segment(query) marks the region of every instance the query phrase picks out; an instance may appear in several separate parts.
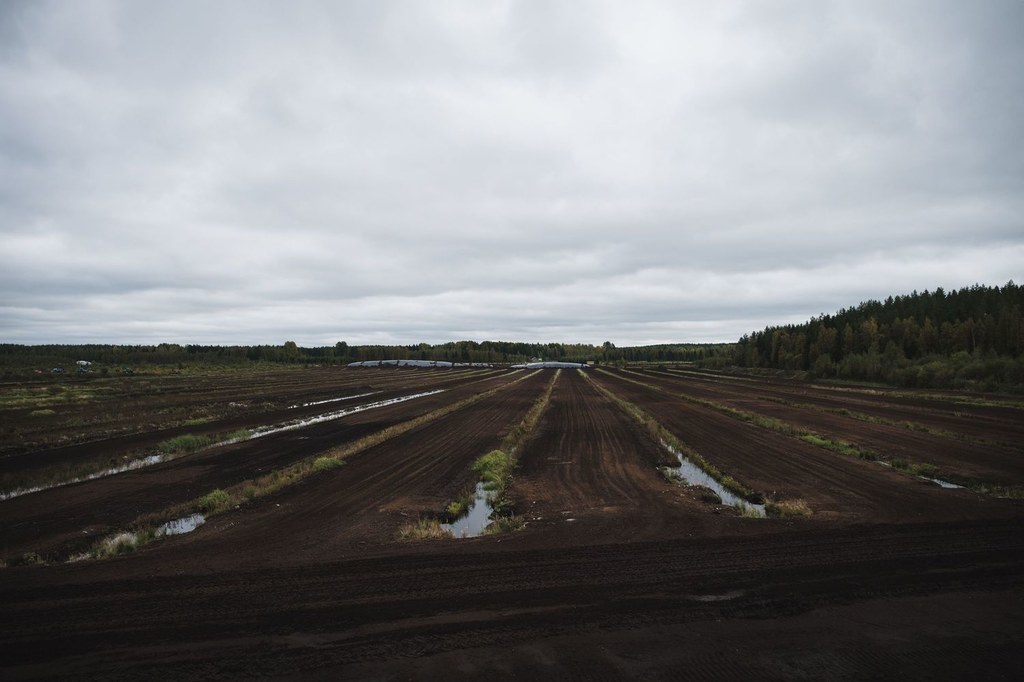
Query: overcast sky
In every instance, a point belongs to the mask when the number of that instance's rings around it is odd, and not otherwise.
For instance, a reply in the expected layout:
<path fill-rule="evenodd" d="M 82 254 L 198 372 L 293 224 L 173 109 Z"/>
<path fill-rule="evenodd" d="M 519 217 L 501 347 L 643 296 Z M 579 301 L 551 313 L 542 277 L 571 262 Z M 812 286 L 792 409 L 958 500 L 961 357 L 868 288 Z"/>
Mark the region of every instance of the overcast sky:
<path fill-rule="evenodd" d="M 203 343 L 407 343 L 486 339 L 631 344 L 736 340 L 742 333 L 913 290 L 1024 282 L 1024 4 L 1018 1 L 684 2 L 207 2 L 4 2 L 0 16 L 0 342 Z"/>

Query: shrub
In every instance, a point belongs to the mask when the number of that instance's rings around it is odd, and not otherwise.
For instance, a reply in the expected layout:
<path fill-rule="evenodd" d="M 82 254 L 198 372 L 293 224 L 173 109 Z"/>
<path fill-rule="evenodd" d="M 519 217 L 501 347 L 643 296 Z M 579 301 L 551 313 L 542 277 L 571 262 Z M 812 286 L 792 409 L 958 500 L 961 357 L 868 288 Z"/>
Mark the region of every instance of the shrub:
<path fill-rule="evenodd" d="M 190 434 L 184 434 L 161 442 L 158 446 L 158 450 L 165 454 L 182 454 L 194 452 L 210 444 L 210 439 L 205 436 L 201 436 Z"/>
<path fill-rule="evenodd" d="M 477 459 L 473 466 L 474 470 L 479 474 L 489 490 L 502 490 L 510 478 L 515 465 L 515 459 L 501 450 L 494 450 Z"/>
<path fill-rule="evenodd" d="M 795 500 L 777 501 L 768 501 L 765 506 L 765 511 L 767 516 L 777 518 L 806 517 L 812 515 L 812 512 L 803 499 L 793 499 Z"/>
<path fill-rule="evenodd" d="M 468 512 L 476 496 L 475 485 L 463 491 L 460 495 L 447 506 L 444 513 L 445 519 L 450 522 L 460 518 Z"/>
<path fill-rule="evenodd" d="M 316 471 L 325 471 L 334 469 L 340 467 L 345 463 L 341 460 L 336 458 L 326 456 L 322 456 L 314 460 L 313 465 L 313 469 Z"/>
<path fill-rule="evenodd" d="M 95 552 L 96 558 L 106 558 L 123 554 L 134 552 L 137 544 L 137 539 L 135 534 L 131 532 L 123 532 L 105 539 L 101 541 Z"/>
<path fill-rule="evenodd" d="M 453 537 L 450 531 L 444 528 L 437 519 L 420 519 L 403 526 L 399 529 L 398 534 L 399 539 L 405 540 L 448 538 Z"/>
<path fill-rule="evenodd" d="M 198 505 L 206 514 L 215 514 L 223 511 L 231 507 L 233 503 L 231 495 L 222 489 L 216 489 L 199 499 Z"/>

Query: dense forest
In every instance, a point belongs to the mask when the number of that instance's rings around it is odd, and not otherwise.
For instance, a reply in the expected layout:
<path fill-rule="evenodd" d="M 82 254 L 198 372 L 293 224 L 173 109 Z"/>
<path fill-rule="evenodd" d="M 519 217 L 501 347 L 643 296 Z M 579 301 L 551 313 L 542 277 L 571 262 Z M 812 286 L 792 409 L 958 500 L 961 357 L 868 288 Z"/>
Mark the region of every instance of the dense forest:
<path fill-rule="evenodd" d="M 601 345 L 486 341 L 461 341 L 432 345 L 424 343 L 413 345 L 349 345 L 343 341 L 325 347 L 302 347 L 289 340 L 282 345 L 228 346 L 163 344 L 155 345 L 33 345 L 0 344 L 0 366 L 7 376 L 50 371 L 58 367 L 68 372 L 77 371 L 76 361 L 89 360 L 92 373 L 106 374 L 150 367 L 236 366 L 266 363 L 309 365 L 345 364 L 357 361 L 392 359 L 436 360 L 456 362 L 511 363 L 539 360 L 604 363 L 686 361 L 694 362 L 716 357 L 732 357 L 733 344 L 679 344 L 618 348 L 608 341 Z"/>
<path fill-rule="evenodd" d="M 736 345 L 731 363 L 744 367 L 807 371 L 814 378 L 836 378 L 885 382 L 908 387 L 964 388 L 1024 391 L 1024 288 L 1011 282 L 1002 287 L 975 286 L 947 292 L 942 289 L 887 298 L 884 302 L 870 300 L 832 315 L 822 315 L 803 324 L 768 327 L 762 331 L 743 336 Z M 725 357 L 705 364 L 723 366 Z"/>

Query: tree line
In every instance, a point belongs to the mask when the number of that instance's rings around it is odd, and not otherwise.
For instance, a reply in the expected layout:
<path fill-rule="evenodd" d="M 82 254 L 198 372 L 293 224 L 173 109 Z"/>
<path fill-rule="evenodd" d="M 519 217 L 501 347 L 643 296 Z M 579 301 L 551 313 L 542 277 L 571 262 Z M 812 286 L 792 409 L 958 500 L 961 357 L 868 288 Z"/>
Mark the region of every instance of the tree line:
<path fill-rule="evenodd" d="M 153 345 L 97 344 L 52 344 L 36 345 L 0 344 L 0 366 L 7 375 L 19 375 L 61 367 L 70 371 L 78 360 L 87 360 L 106 372 L 150 366 L 179 367 L 203 365 L 238 366 L 266 363 L 306 365 L 340 365 L 358 361 L 394 359 L 490 363 L 516 363 L 537 360 L 616 364 L 646 362 L 695 362 L 720 356 L 731 357 L 734 344 L 682 344 L 617 347 L 609 341 L 599 345 L 464 340 L 439 344 L 389 345 L 350 345 L 342 340 L 331 346 L 303 347 L 292 341 L 277 345 L 226 346 L 164 343 Z"/>
<path fill-rule="evenodd" d="M 731 363 L 743 367 L 804 371 L 813 376 L 884 382 L 911 387 L 998 389 L 1024 391 L 1024 288 L 1011 281 L 1002 287 L 974 286 L 946 292 L 942 288 L 887 298 L 884 302 L 870 300 L 830 315 L 822 315 L 803 324 L 772 326 L 742 337 L 735 346 Z"/>

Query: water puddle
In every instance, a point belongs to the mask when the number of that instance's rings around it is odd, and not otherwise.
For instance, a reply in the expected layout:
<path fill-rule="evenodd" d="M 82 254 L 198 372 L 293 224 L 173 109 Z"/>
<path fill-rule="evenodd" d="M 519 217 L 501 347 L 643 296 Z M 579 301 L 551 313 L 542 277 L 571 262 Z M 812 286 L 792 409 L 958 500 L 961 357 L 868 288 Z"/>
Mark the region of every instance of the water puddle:
<path fill-rule="evenodd" d="M 197 512 L 192 515 L 168 522 L 160 526 L 157 530 L 157 536 L 174 535 L 186 534 L 191 532 L 206 522 L 205 516 Z"/>
<path fill-rule="evenodd" d="M 680 468 L 666 468 L 671 476 L 681 479 L 686 485 L 698 485 L 706 487 L 714 491 L 721 499 L 723 504 L 734 507 L 747 515 L 762 517 L 766 516 L 765 505 L 749 502 L 733 493 L 723 486 L 668 443 L 663 440 L 660 443 L 680 461 Z"/>
<path fill-rule="evenodd" d="M 449 531 L 456 538 L 476 537 L 482 535 L 487 527 L 491 523 L 490 516 L 493 510 L 491 505 L 490 494 L 485 487 L 483 481 L 477 483 L 474 494 L 474 498 L 467 511 L 464 515 L 449 524 L 441 524 L 442 528 Z"/>
<path fill-rule="evenodd" d="M 947 489 L 962 489 L 966 486 L 963 486 L 939 479 L 922 476 L 920 477 L 924 479 L 932 482 L 937 484 L 941 487 Z"/>
<path fill-rule="evenodd" d="M 295 409 L 301 407 L 307 407 L 336 402 L 351 400 L 374 395 L 381 391 L 374 391 L 366 393 L 354 395 L 328 399 L 317 401 L 306 402 L 301 404 L 292 405 L 287 409 Z"/>
<path fill-rule="evenodd" d="M 102 540 L 98 549 L 88 552 L 73 555 L 67 559 L 67 563 L 75 563 L 85 560 L 112 556 L 135 549 L 141 544 L 146 544 L 149 540 L 143 539 L 146 532 L 123 531 Z M 158 527 L 152 537 L 160 537 L 186 534 L 192 532 L 207 521 L 203 514 L 195 513 L 188 516 L 165 523 Z"/>

